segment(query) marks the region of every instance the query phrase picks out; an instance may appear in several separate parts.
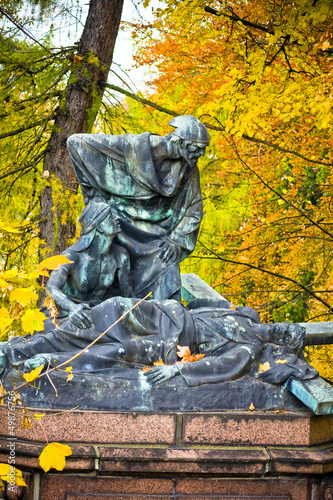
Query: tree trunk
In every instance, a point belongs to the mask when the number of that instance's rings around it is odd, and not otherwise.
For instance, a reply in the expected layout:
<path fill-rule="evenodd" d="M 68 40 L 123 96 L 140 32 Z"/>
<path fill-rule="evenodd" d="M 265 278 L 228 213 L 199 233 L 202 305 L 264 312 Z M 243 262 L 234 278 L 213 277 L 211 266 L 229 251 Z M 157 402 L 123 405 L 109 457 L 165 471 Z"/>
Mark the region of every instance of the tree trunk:
<path fill-rule="evenodd" d="M 73 63 L 74 67 L 64 94 L 64 98 L 58 109 L 52 133 L 50 137 L 44 162 L 44 170 L 57 177 L 62 182 L 62 188 L 77 193 L 78 184 L 66 148 L 66 140 L 71 134 L 90 132 L 99 109 L 113 56 L 114 47 L 119 27 L 122 12 L 123 0 L 90 0 L 89 12 Z M 44 240 L 48 253 L 61 253 L 68 245 L 68 238 L 75 236 L 75 223 L 69 220 L 61 221 L 63 211 L 61 207 L 55 204 L 55 197 L 50 186 L 41 193 L 40 206 L 40 237 Z"/>

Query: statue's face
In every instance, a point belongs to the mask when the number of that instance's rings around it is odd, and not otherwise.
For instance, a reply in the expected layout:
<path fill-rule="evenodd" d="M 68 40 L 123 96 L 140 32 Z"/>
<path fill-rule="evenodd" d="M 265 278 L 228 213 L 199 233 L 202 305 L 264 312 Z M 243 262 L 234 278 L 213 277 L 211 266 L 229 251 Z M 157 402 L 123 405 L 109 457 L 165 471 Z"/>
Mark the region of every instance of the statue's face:
<path fill-rule="evenodd" d="M 276 344 L 284 346 L 288 346 L 292 348 L 292 350 L 296 351 L 301 347 L 303 336 L 303 330 L 301 326 L 297 324 L 285 323 L 275 323 L 271 329 L 272 342 Z"/>
<path fill-rule="evenodd" d="M 113 236 L 121 231 L 118 218 L 110 214 L 98 224 L 96 228 L 98 231 L 106 236 Z"/>
<path fill-rule="evenodd" d="M 190 143 L 186 144 L 185 141 L 181 140 L 179 142 L 180 152 L 181 156 L 185 159 L 191 168 L 194 168 L 200 156 L 204 156 L 206 152 L 206 146 L 208 146 L 204 143 Z"/>

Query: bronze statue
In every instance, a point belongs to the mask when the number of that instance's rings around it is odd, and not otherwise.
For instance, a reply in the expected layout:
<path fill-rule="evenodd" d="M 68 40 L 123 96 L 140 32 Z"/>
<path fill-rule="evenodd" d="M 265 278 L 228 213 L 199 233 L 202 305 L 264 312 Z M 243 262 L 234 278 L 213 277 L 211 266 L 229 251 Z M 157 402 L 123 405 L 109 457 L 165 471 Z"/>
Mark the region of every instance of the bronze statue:
<path fill-rule="evenodd" d="M 306 362 L 301 352 L 304 346 L 305 332 L 300 326 L 289 323 L 261 324 L 255 310 L 249 307 L 238 307 L 234 310 L 227 301 L 206 300 L 194 301 L 186 308 L 174 300 L 142 302 L 93 346 L 70 363 L 76 373 L 100 373 L 101 369 L 112 374 L 113 366 L 120 372 L 124 381 L 133 368 L 140 374 L 144 365 L 152 366 L 161 359 L 166 365 L 157 366 L 145 374 L 147 381 L 153 384 L 159 384 L 179 375 L 183 378 L 188 386 L 219 383 L 249 375 L 273 384 L 280 384 L 292 375 L 296 378 L 307 379 L 317 376 L 317 371 Z M 86 347 L 139 300 L 116 297 L 107 300 L 91 309 L 94 326 L 83 329 L 78 328 L 70 321 L 63 323 L 59 328 L 49 332 L 11 341 L 3 349 L 2 355 L 8 364 L 8 369 L 29 371 L 39 366 L 57 366 Z M 192 354 L 203 353 L 204 357 L 192 363 L 181 363 L 177 355 L 177 345 L 189 347 Z M 266 363 L 266 369 L 260 372 L 260 365 Z"/>
<path fill-rule="evenodd" d="M 68 316 L 72 323 L 78 328 L 89 328 L 92 324 L 91 307 L 113 296 L 122 296 L 127 297 L 134 296 L 132 288 L 132 280 L 130 272 L 130 260 L 126 249 L 112 242 L 120 230 L 117 217 L 112 215 L 110 205 L 96 198 L 88 202 L 80 218 L 82 228 L 80 237 L 76 243 L 62 253 L 72 262 L 61 266 L 58 270 L 52 272 L 47 287 L 59 310 L 61 318 Z"/>
<path fill-rule="evenodd" d="M 52 273 L 47 287 L 56 304 L 66 316 L 57 329 L 12 340 L 2 345 L 0 351 L 0 373 L 5 387 L 18 382 L 17 377 L 39 366 L 56 367 L 74 356 L 71 366 L 80 390 L 77 395 L 91 407 L 95 407 L 94 398 L 86 388 L 90 383 L 107 408 L 147 408 L 134 399 L 149 394 L 149 408 L 165 408 L 165 399 L 151 388 L 156 385 L 176 390 L 207 385 L 207 393 L 203 392 L 194 407 L 203 409 L 215 407 L 207 403 L 207 394 L 214 395 L 213 386 L 239 380 L 245 390 L 258 384 L 265 400 L 261 408 L 271 408 L 283 393 L 273 394 L 270 384 L 280 385 L 290 377 L 305 381 L 318 376 L 317 371 L 308 364 L 302 354 L 305 336 L 304 329 L 292 323 L 261 324 L 257 312 L 249 307 L 232 308 L 226 300 L 197 299 L 186 307 L 180 302 L 180 277 L 179 264 L 194 248 L 202 215 L 202 206 L 197 159 L 205 153 L 209 138 L 205 125 L 192 116 L 179 116 L 169 122 L 176 130 L 164 137 L 152 134 L 114 136 L 79 134 L 68 138 L 68 149 L 87 205 L 80 218 L 82 229 L 79 240 L 64 252 L 71 262 Z M 178 355 L 178 346 L 187 346 L 192 355 L 199 355 L 200 359 L 184 364 Z M 49 398 L 53 389 L 46 379 L 39 383 L 40 399 Z M 174 403 L 174 408 L 190 409 L 194 404 L 185 398 Z M 66 379 L 62 386 L 68 400 L 62 405 L 73 404 Z M 138 302 L 148 292 L 154 292 L 151 300 Z M 120 389 L 116 403 L 109 392 Z M 89 346 L 101 333 L 107 331 L 94 345 Z M 61 380 L 62 372 L 57 370 L 52 373 Z M 89 345 L 88 351 L 76 356 Z M 144 373 L 143 366 L 151 369 Z"/>
<path fill-rule="evenodd" d="M 153 298 L 160 300 L 171 298 L 180 299 L 180 281 L 179 262 L 188 256 L 194 249 L 202 216 L 202 203 L 197 160 L 204 155 L 209 141 L 209 135 L 205 126 L 193 116 L 186 115 L 174 118 L 169 123 L 176 130 L 165 137 L 149 133 L 138 135 L 128 134 L 117 136 L 103 135 L 75 134 L 68 139 L 67 146 L 86 203 L 97 196 L 103 198 L 111 207 L 113 212 L 118 216 L 121 229 L 115 241 L 126 249 L 130 255 L 134 292 L 136 297 L 143 297 L 149 292 L 153 292 Z"/>

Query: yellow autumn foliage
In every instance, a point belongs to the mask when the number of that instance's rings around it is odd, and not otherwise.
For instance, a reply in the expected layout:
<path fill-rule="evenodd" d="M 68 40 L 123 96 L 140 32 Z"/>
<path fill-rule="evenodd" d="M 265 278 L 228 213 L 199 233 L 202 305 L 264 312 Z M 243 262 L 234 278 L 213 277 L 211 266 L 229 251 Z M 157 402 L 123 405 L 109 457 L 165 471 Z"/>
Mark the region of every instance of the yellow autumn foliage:
<path fill-rule="evenodd" d="M 47 472 L 52 468 L 54 468 L 59 471 L 61 471 L 64 469 L 66 462 L 66 457 L 72 454 L 71 448 L 67 445 L 62 444 L 60 443 L 54 442 L 47 445 L 42 452 L 39 457 L 39 462 L 44 471 Z"/>

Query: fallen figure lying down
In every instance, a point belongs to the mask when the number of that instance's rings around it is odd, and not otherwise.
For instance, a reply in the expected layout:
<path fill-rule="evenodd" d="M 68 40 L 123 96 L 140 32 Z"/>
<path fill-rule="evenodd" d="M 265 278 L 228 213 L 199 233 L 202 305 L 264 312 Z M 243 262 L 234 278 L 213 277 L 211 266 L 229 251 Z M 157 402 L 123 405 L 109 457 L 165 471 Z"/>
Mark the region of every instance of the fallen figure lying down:
<path fill-rule="evenodd" d="M 231 310 L 229 302 L 223 300 L 199 299 L 190 303 L 187 309 L 175 300 L 157 301 L 143 301 L 112 328 L 94 345 L 70 363 L 74 372 L 107 373 L 112 366 L 124 366 L 124 378 L 128 366 L 136 366 L 140 372 L 147 365 L 153 368 L 145 373 L 147 381 L 153 384 L 160 384 L 174 377 L 182 377 L 190 387 L 238 379 L 247 374 L 271 384 L 281 384 L 291 376 L 303 380 L 318 377 L 318 372 L 306 362 L 302 353 L 305 339 L 305 331 L 300 325 L 288 323 L 262 324 L 256 311 L 249 307 L 237 307 Z M 44 334 L 16 338 L 4 344 L 0 353 L 0 367 L 3 379 L 12 369 L 27 372 L 39 366 L 58 366 L 86 347 L 119 318 L 137 303 L 139 299 L 113 297 L 92 308 L 93 326 L 81 330 L 68 320 L 58 328 Z M 182 364 L 177 356 L 178 345 L 188 346 L 192 354 L 205 354 L 199 361 Z M 162 359 L 164 365 L 153 366 Z"/>

